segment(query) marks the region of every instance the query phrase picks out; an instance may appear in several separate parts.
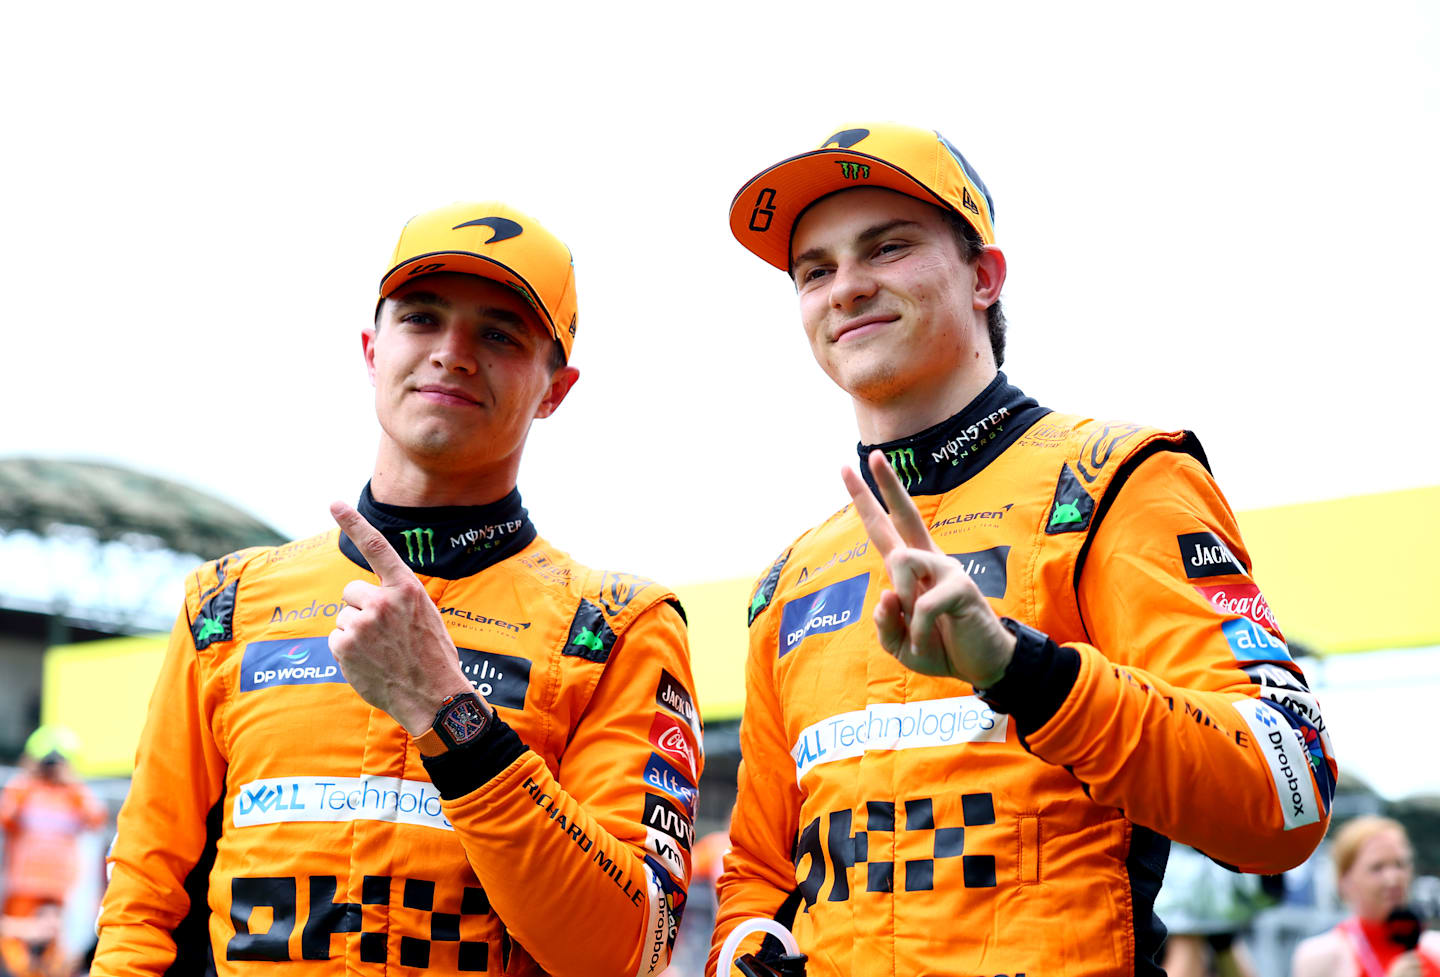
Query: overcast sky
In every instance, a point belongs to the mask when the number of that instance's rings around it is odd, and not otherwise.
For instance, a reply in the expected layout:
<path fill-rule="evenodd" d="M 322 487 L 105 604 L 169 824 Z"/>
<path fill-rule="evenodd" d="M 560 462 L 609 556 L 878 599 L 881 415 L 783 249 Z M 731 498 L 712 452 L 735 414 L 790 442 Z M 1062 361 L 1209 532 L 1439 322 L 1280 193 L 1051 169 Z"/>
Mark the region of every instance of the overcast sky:
<path fill-rule="evenodd" d="M 1 185 L 7 341 L 0 374 L 0 453 L 110 460 L 211 490 L 297 537 L 328 528 L 327 501 L 355 497 L 371 469 L 377 432 L 358 339 L 401 224 L 414 213 L 460 199 L 505 198 L 544 221 L 572 246 L 579 289 L 578 386 L 556 416 L 534 427 L 520 485 L 541 532 L 585 561 L 681 582 L 758 574 L 792 537 L 845 502 L 837 466 L 854 458 L 854 414 L 808 356 L 790 283 L 731 239 L 725 217 L 732 194 L 756 171 L 857 121 L 893 120 L 939 129 L 969 157 L 995 196 L 998 240 L 1009 258 L 1010 378 L 1050 407 L 1197 430 L 1232 505 L 1244 509 L 1440 482 L 1435 420 L 1440 108 L 1440 15 L 1432 4 L 791 4 L 768 2 L 689 8 L 676 4 L 26 4 L 9 9 L 1 59 L 8 172 Z"/>

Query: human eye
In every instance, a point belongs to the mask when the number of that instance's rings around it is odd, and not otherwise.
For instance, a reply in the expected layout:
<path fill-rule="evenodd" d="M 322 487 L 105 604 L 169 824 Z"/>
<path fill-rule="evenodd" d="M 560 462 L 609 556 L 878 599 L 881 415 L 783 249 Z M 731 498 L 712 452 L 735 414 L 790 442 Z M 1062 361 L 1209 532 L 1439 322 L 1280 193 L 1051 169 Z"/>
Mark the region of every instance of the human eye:
<path fill-rule="evenodd" d="M 437 321 L 434 315 L 422 310 L 409 310 L 401 313 L 398 317 L 398 321 L 409 326 L 417 328 L 423 328 L 435 325 Z"/>
<path fill-rule="evenodd" d="M 873 253 L 878 257 L 891 257 L 902 253 L 907 249 L 909 242 L 901 240 L 885 240 L 876 245 Z"/>
<path fill-rule="evenodd" d="M 795 281 L 798 287 L 802 288 L 807 285 L 823 279 L 830 271 L 828 267 L 817 264 L 797 268 L 795 275 Z"/>

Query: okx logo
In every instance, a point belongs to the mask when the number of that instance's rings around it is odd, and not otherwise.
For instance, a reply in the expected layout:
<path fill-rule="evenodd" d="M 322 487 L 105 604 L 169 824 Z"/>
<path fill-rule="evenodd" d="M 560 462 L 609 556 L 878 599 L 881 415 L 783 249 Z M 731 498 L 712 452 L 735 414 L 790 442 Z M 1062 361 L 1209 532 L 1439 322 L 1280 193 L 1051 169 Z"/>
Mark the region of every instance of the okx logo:
<path fill-rule="evenodd" d="M 921 474 L 917 465 L 913 448 L 903 448 L 885 452 L 891 467 L 902 482 L 903 487 L 907 489 L 920 482 Z"/>
<path fill-rule="evenodd" d="M 401 534 L 405 541 L 406 553 L 406 562 L 416 566 L 423 566 L 435 560 L 434 538 L 434 529 L 422 527 L 404 530 Z"/>
<path fill-rule="evenodd" d="M 807 636 L 839 630 L 857 621 L 864 603 L 870 574 L 867 573 L 833 584 L 811 594 L 793 599 L 786 604 L 782 613 L 778 654 L 780 658 L 795 649 Z"/>

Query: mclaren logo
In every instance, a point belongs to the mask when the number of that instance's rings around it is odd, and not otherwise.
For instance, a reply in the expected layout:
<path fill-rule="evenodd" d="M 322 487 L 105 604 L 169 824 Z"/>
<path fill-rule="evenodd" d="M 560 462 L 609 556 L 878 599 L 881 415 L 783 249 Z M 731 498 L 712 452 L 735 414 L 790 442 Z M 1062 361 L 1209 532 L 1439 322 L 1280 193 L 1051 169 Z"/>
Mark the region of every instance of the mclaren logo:
<path fill-rule="evenodd" d="M 496 216 L 489 216 L 456 225 L 453 229 L 458 230 L 465 227 L 482 226 L 490 227 L 494 232 L 490 238 L 482 243 L 491 244 L 519 236 L 523 231 L 523 227 L 515 221 Z"/>
<path fill-rule="evenodd" d="M 841 149 L 849 149 L 870 135 L 870 130 L 862 128 L 838 131 L 827 139 L 820 148 L 824 149 L 834 145 Z"/>

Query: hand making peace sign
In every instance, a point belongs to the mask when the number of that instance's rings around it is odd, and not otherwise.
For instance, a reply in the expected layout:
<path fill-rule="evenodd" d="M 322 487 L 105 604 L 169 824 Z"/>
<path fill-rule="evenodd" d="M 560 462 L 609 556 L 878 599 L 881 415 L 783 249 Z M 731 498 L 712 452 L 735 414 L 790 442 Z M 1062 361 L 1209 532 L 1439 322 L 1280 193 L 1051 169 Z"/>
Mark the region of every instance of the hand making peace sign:
<path fill-rule="evenodd" d="M 473 691 L 473 686 L 461 670 L 457 652 L 437 608 L 419 580 L 380 532 L 351 506 L 336 501 L 329 506 L 333 518 L 366 559 L 380 580 L 379 587 L 361 580 L 351 581 L 343 590 L 344 607 L 337 616 L 328 644 L 345 678 L 364 700 L 389 714 L 413 736 L 430 729 L 440 704 L 451 694 Z"/>
<path fill-rule="evenodd" d="M 1000 679 L 1013 654 L 1016 642 L 959 562 L 944 553 L 930 535 L 917 507 L 903 488 L 881 451 L 872 451 L 866 462 L 890 512 L 886 513 L 857 472 L 847 467 L 841 471 L 843 480 L 872 543 L 883 558 L 893 590 L 884 590 L 873 614 L 881 646 L 905 666 L 923 674 L 957 677 L 979 688 L 988 688 Z"/>

